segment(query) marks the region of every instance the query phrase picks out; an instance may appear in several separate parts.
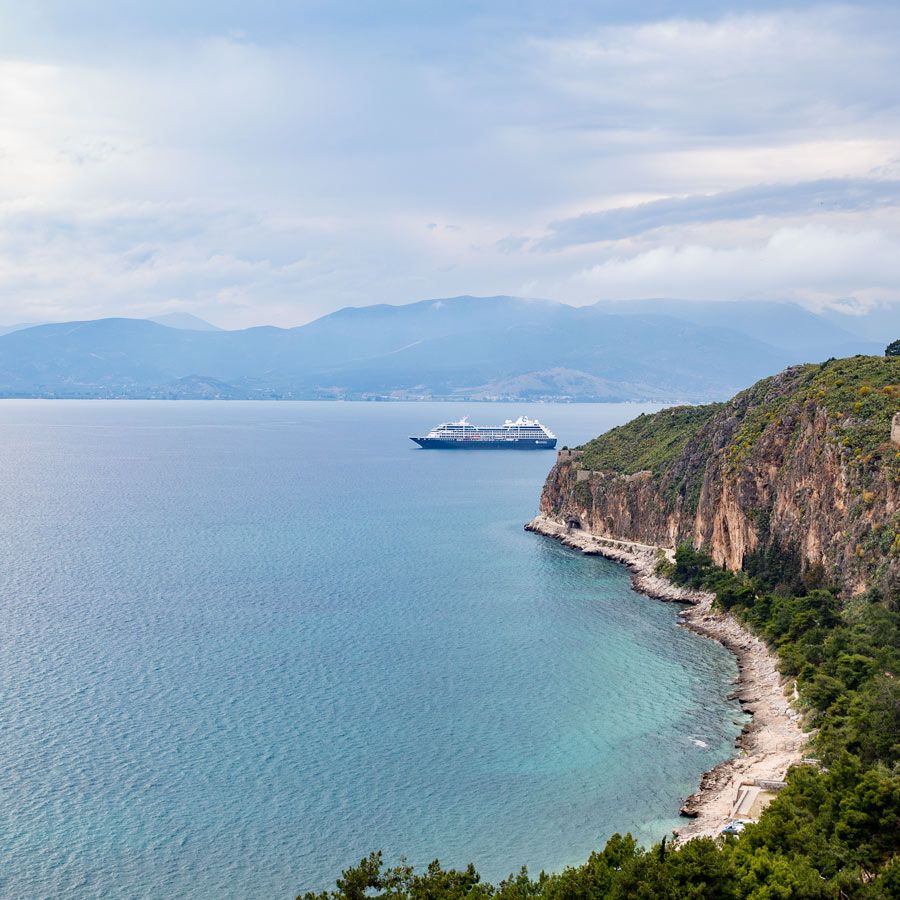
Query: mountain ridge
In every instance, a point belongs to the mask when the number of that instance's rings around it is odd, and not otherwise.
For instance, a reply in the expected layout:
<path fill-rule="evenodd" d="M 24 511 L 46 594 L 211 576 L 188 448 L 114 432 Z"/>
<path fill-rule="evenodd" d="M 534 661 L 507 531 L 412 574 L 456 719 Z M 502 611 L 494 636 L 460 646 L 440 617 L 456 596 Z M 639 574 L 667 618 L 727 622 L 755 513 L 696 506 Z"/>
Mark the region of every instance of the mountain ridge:
<path fill-rule="evenodd" d="M 660 302 L 622 312 L 609 312 L 610 304 L 574 307 L 552 301 L 499 296 L 485 298 L 465 295 L 398 306 L 346 307 L 307 324 L 287 329 L 267 325 L 232 331 L 177 327 L 149 320 L 112 318 L 35 326 L 0 335 L 0 396 L 152 398 L 174 395 L 190 399 L 192 383 L 198 387 L 197 399 L 214 395 L 200 381 L 213 379 L 219 396 L 264 399 L 458 399 L 664 400 L 694 402 L 724 397 L 745 384 L 789 364 L 824 358 L 845 347 L 847 333 L 797 306 L 785 314 L 797 322 L 808 322 L 817 339 L 797 340 L 789 350 L 760 339 L 758 326 L 742 331 L 726 326 L 720 312 L 703 321 L 703 309 L 694 305 L 690 318 L 679 318 Z M 852 350 L 872 350 L 872 344 L 858 339 Z M 797 327 L 780 329 L 784 334 L 803 330 Z"/>

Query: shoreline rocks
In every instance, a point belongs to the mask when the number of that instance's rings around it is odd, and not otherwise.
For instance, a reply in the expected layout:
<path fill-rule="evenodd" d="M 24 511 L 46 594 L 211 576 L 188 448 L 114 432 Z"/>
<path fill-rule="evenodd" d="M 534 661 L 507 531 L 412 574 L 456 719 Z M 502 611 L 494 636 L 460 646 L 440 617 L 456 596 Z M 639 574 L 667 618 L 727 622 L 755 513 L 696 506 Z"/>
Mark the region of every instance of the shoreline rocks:
<path fill-rule="evenodd" d="M 757 780 L 784 781 L 788 768 L 801 762 L 807 738 L 800 727 L 801 715 L 792 709 L 785 693 L 794 689 L 779 676 L 776 658 L 764 643 L 749 632 L 732 617 L 713 608 L 714 594 L 681 587 L 656 574 L 657 564 L 661 558 L 673 559 L 673 550 L 596 535 L 583 529 L 571 528 L 544 515 L 540 515 L 525 525 L 526 530 L 559 540 L 563 545 L 589 555 L 600 555 L 626 566 L 631 571 L 634 590 L 654 599 L 686 605 L 678 614 L 679 623 L 698 634 L 721 643 L 737 658 L 738 672 L 735 689 L 726 699 L 738 701 L 744 712 L 752 715 L 752 720 L 744 725 L 734 743 L 740 753 L 720 763 L 702 775 L 698 790 L 683 802 L 680 813 L 692 822 L 674 831 L 677 841 L 718 834 L 727 822 L 742 783 Z"/>

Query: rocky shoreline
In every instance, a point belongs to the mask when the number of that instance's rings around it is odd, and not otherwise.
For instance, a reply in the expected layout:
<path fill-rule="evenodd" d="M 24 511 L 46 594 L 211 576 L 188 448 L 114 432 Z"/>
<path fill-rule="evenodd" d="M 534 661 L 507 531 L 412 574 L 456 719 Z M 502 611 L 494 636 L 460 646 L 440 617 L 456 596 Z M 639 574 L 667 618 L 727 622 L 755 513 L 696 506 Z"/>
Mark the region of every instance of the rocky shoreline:
<path fill-rule="evenodd" d="M 713 609 L 713 594 L 680 587 L 655 573 L 660 558 L 673 558 L 673 551 L 654 546 L 598 536 L 582 529 L 572 528 L 541 514 L 525 526 L 527 530 L 557 539 L 566 546 L 590 555 L 600 555 L 629 567 L 635 590 L 655 599 L 686 604 L 679 614 L 680 623 L 699 634 L 719 642 L 736 656 L 739 671 L 735 690 L 727 699 L 735 699 L 752 718 L 735 741 L 739 754 L 714 767 L 702 776 L 699 789 L 683 802 L 681 813 L 693 821 L 674 831 L 678 840 L 717 835 L 728 821 L 742 784 L 764 781 L 783 781 L 789 767 L 801 761 L 808 736 L 800 728 L 801 715 L 791 708 L 787 693 L 793 689 L 784 682 L 777 669 L 777 660 L 764 643 L 749 632 L 732 617 Z"/>

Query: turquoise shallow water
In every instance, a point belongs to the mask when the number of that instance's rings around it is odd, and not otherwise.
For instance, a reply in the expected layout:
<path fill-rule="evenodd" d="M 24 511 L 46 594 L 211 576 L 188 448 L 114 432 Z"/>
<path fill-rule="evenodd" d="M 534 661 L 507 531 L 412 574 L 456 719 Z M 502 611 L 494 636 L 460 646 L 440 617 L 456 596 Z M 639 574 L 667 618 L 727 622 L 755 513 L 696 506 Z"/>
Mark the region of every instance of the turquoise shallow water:
<path fill-rule="evenodd" d="M 676 825 L 679 799 L 693 791 L 701 773 L 729 755 L 737 707 L 723 700 L 736 667 L 723 648 L 675 627 L 676 609 L 634 594 L 624 569 L 523 532 L 554 454 L 421 451 L 406 436 L 465 411 L 480 422 L 535 411 L 572 445 L 640 412 L 630 405 L 468 406 L 442 404 L 55 402 L 0 402 L 0 794 L 0 895 L 8 897 L 284 897 L 330 884 L 341 868 L 374 848 L 421 865 L 438 855 L 447 864 L 475 863 L 492 880 L 525 863 L 537 871 L 579 862 L 615 830 L 630 830 L 649 842 Z"/>

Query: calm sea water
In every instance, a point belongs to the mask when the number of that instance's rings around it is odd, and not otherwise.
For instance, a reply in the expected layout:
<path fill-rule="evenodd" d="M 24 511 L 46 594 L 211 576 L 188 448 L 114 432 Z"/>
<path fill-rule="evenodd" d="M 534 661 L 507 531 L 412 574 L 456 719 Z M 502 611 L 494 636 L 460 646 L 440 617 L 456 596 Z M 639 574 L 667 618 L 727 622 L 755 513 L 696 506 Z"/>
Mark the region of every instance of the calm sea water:
<path fill-rule="evenodd" d="M 679 799 L 693 791 L 701 773 L 729 754 L 738 708 L 722 700 L 736 667 L 723 648 L 675 627 L 676 609 L 635 595 L 624 570 L 606 561 L 581 557 L 521 528 L 534 511 L 553 453 L 422 452 L 406 436 L 466 411 L 485 421 L 526 411 L 550 423 L 564 443 L 577 443 L 641 411 L 633 405 L 468 406 L 447 404 L 55 402 L 0 402 L 0 845 L 0 894 L 6 897 L 292 897 L 298 890 L 327 887 L 342 868 L 375 848 L 421 865 L 438 856 L 447 864 L 475 863 L 492 880 L 521 865 L 551 870 L 582 861 L 614 831 L 630 830 L 648 842 L 676 826 Z"/>

